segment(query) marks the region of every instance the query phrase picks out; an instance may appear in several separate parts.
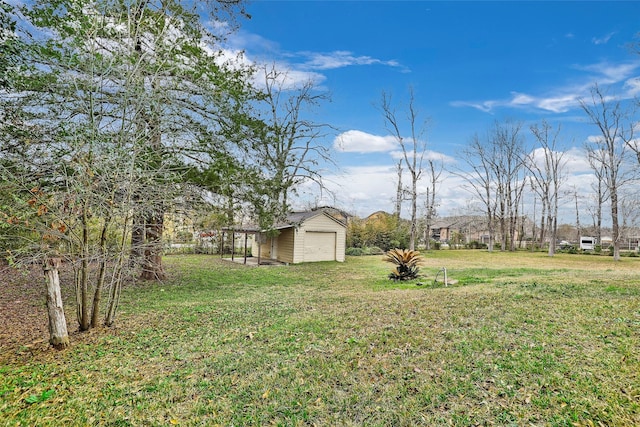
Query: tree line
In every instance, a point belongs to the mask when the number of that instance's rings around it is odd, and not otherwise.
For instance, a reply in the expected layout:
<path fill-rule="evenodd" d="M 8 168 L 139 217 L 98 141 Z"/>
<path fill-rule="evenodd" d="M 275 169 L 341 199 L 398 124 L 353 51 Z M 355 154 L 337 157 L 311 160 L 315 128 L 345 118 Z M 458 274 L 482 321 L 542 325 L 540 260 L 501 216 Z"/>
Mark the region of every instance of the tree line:
<path fill-rule="evenodd" d="M 449 172 L 462 180 L 462 186 L 471 196 L 478 209 L 484 212 L 490 252 L 497 242 L 502 250 L 515 250 L 518 242 L 517 235 L 522 236 L 523 198 L 526 193 L 533 194 L 538 206 L 533 214 L 540 214 L 539 224 L 534 226 L 533 241 L 541 246 L 548 240 L 548 255 L 553 256 L 556 250 L 559 208 L 561 200 L 574 197 L 576 205 L 576 226 L 580 229 L 578 189 L 567 187 L 567 160 L 561 124 L 554 126 L 544 120 L 529 126 L 528 133 L 534 144 L 527 143 L 527 130 L 522 122 L 515 120 L 495 121 L 485 135 L 475 134 L 458 154 L 461 166 L 450 167 Z M 591 89 L 589 99 L 580 99 L 580 107 L 594 128 L 594 135 L 584 145 L 583 149 L 595 178 L 591 189 L 594 199 L 593 215 L 597 241 L 601 240 L 601 232 L 607 206 L 610 214 L 614 260 L 620 260 L 620 246 L 624 236 L 624 229 L 630 227 L 638 199 L 633 190 L 640 177 L 638 166 L 640 162 L 640 141 L 637 137 L 637 110 L 640 100 L 622 100 L 608 93 L 596 83 Z M 437 215 L 437 192 L 441 183 L 441 173 L 445 168 L 444 162 L 427 156 L 427 144 L 424 131 L 429 120 L 422 120 L 417 112 L 413 93 L 410 89 L 409 99 L 400 113 L 396 112 L 388 94 L 383 93 L 381 107 L 383 117 L 402 150 L 402 155 L 396 164 L 397 180 L 397 193 L 395 201 L 395 214 L 399 219 L 402 202 L 410 201 L 411 215 L 408 248 L 414 250 L 417 239 L 419 221 L 429 231 Z M 424 193 L 418 193 L 417 183 L 423 175 L 427 177 Z M 418 199 L 424 200 L 423 219 L 417 218 Z M 410 180 L 407 186 L 403 180 L 403 165 L 408 170 Z M 424 238 L 428 248 L 430 239 Z"/>

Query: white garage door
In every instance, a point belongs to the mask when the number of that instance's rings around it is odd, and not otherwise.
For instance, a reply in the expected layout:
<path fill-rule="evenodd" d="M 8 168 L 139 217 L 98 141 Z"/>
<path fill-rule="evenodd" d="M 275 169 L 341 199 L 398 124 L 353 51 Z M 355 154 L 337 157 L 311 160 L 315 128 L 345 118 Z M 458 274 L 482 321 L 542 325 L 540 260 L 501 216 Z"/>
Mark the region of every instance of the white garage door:
<path fill-rule="evenodd" d="M 336 250 L 336 232 L 314 232 L 306 231 L 304 238 L 304 262 L 327 261 L 333 261 L 337 258 L 335 256 Z"/>

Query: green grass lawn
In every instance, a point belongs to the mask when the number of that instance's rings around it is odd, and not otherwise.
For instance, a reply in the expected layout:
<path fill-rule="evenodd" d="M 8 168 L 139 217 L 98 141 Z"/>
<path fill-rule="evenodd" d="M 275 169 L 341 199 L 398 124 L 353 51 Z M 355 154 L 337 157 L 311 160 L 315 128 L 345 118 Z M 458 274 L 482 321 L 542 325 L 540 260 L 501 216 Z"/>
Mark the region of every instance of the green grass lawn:
<path fill-rule="evenodd" d="M 467 426 L 484 425 L 623 426 L 640 425 L 640 258 L 623 258 L 619 263 L 606 256 L 562 255 L 550 258 L 541 253 L 488 253 L 480 251 L 439 251 L 428 253 L 421 282 L 395 283 L 385 279 L 391 266 L 379 257 L 348 257 L 346 262 L 254 268 L 234 264 L 209 256 L 180 256 L 165 258 L 172 279 L 165 284 L 139 286 L 125 290 L 116 328 L 74 336 L 72 348 L 62 352 L 17 352 L 0 365 L 0 424 L 32 426 L 87 425 L 123 426 L 200 425 L 436 426 L 445 425 Z M 432 282 L 441 266 L 459 283 L 446 287 Z"/>

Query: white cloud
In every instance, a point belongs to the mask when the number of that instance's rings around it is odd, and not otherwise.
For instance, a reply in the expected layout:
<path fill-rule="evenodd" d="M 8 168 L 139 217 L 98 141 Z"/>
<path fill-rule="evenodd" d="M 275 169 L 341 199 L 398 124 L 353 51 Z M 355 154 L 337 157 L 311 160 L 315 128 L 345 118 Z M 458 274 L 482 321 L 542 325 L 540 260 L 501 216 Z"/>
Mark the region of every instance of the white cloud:
<path fill-rule="evenodd" d="M 608 43 L 611 38 L 616 34 L 615 32 L 611 32 L 601 37 L 593 37 L 592 39 L 592 43 L 596 45 L 600 45 Z"/>
<path fill-rule="evenodd" d="M 628 79 L 624 84 L 624 88 L 626 93 L 631 97 L 636 97 L 634 96 L 640 95 L 640 77 L 635 77 Z"/>
<path fill-rule="evenodd" d="M 338 135 L 334 140 L 334 148 L 339 151 L 346 152 L 368 153 L 377 152 L 388 152 L 398 148 L 397 140 L 391 136 L 379 136 L 370 134 L 356 130 L 349 130 Z"/>
<path fill-rule="evenodd" d="M 523 105 L 530 104 L 534 102 L 535 102 L 535 98 L 529 95 L 521 93 L 513 92 L 512 93 L 513 97 L 512 98 L 511 103 L 515 105 Z"/>
<path fill-rule="evenodd" d="M 499 101 L 494 101 L 490 100 L 490 101 L 477 102 L 469 101 L 456 101 L 450 102 L 450 105 L 456 107 L 470 107 L 488 113 L 490 113 L 495 107 L 500 105 Z"/>
<path fill-rule="evenodd" d="M 455 107 L 471 107 L 484 112 L 490 113 L 499 108 L 531 108 L 556 113 L 565 113 L 580 106 L 580 100 L 590 96 L 590 90 L 596 82 L 601 85 L 620 85 L 622 93 L 618 96 L 623 99 L 629 99 L 640 94 L 640 82 L 635 74 L 640 68 L 640 61 L 633 61 L 616 64 L 602 62 L 581 66 L 575 65 L 573 69 L 586 73 L 581 77 L 574 78 L 571 84 L 558 87 L 546 93 L 536 95 L 513 91 L 510 98 L 479 101 L 454 101 L 449 104 Z"/>
<path fill-rule="evenodd" d="M 359 216 L 367 216 L 377 210 L 392 210 L 396 176 L 393 166 L 389 165 L 379 165 L 375 166 L 352 166 L 344 168 L 340 175 L 326 176 L 329 188 L 335 195 L 337 205 Z"/>
<path fill-rule="evenodd" d="M 299 55 L 308 59 L 302 65 L 304 68 L 322 70 L 341 68 L 349 66 L 370 65 L 384 65 L 394 67 L 400 67 L 400 64 L 394 60 L 382 60 L 366 56 L 357 56 L 348 51 L 334 51 L 329 53 L 307 52 L 300 52 Z"/>
<path fill-rule="evenodd" d="M 434 161 L 435 163 L 448 164 L 453 164 L 457 162 L 455 158 L 442 153 L 430 150 L 425 150 L 423 158 L 423 166 L 426 166 L 426 162 L 430 160 Z M 404 157 L 404 153 L 400 150 L 396 150 L 391 152 L 390 154 L 393 159 L 397 160 Z M 409 159 L 413 158 L 413 153 L 408 153 Z"/>
<path fill-rule="evenodd" d="M 566 162 L 565 167 L 565 172 L 570 175 L 577 174 L 588 173 L 591 169 L 584 149 L 573 147 L 565 152 L 563 158 Z"/>
<path fill-rule="evenodd" d="M 280 63 L 265 66 L 269 69 L 273 67 L 280 73 L 277 77 L 277 86 L 283 90 L 293 90 L 297 89 L 311 81 L 315 86 L 315 87 L 319 89 L 321 84 L 326 80 L 326 76 L 318 73 L 297 70 L 289 68 L 288 64 Z M 264 65 L 261 69 L 259 66 L 253 76 L 253 84 L 258 88 L 266 88 L 265 71 Z"/>
<path fill-rule="evenodd" d="M 584 93 L 580 92 L 575 92 L 562 95 L 548 97 L 534 100 L 530 105 L 548 111 L 556 113 L 561 113 L 566 112 L 580 105 L 580 99 L 583 97 Z"/>
<path fill-rule="evenodd" d="M 294 87 L 312 80 L 317 87 L 326 80 L 326 76 L 320 73 L 319 71 L 355 66 L 380 65 L 397 68 L 404 72 L 409 71 L 396 60 L 384 60 L 365 55 L 357 55 L 349 51 L 317 52 L 306 51 L 296 52 L 286 52 L 281 50 L 278 44 L 255 34 L 241 31 L 229 35 L 226 40 L 227 49 L 231 52 L 228 56 L 235 55 L 239 52 L 243 52 L 243 63 L 257 65 L 259 69 L 267 64 L 272 64 L 279 70 L 287 74 L 287 87 Z M 215 23 L 209 22 L 209 27 L 213 28 Z M 262 84 L 258 78 L 254 83 Z M 250 52 L 251 58 L 245 53 Z"/>
<path fill-rule="evenodd" d="M 584 66 L 575 65 L 574 69 L 590 72 L 593 78 L 597 79 L 598 82 L 602 84 L 611 84 L 620 82 L 628 78 L 638 69 L 640 65 L 637 60 L 633 62 L 629 62 L 616 64 L 612 64 L 607 62 L 601 62 Z"/>

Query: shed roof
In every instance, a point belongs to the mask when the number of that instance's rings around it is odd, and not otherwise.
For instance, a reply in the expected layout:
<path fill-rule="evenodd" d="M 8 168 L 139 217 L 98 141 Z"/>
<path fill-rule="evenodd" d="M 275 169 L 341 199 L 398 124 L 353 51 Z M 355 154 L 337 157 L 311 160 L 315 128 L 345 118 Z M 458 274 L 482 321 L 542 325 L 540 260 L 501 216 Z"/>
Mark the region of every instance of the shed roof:
<path fill-rule="evenodd" d="M 346 224 L 336 218 L 323 209 L 309 211 L 293 212 L 289 213 L 283 221 L 275 224 L 273 229 L 280 230 L 299 226 L 306 221 L 319 215 L 324 215 L 334 221 L 341 226 L 346 227 Z M 224 229 L 242 232 L 255 233 L 266 230 L 261 230 L 259 226 L 255 224 L 247 224 L 236 226 L 226 227 Z"/>

